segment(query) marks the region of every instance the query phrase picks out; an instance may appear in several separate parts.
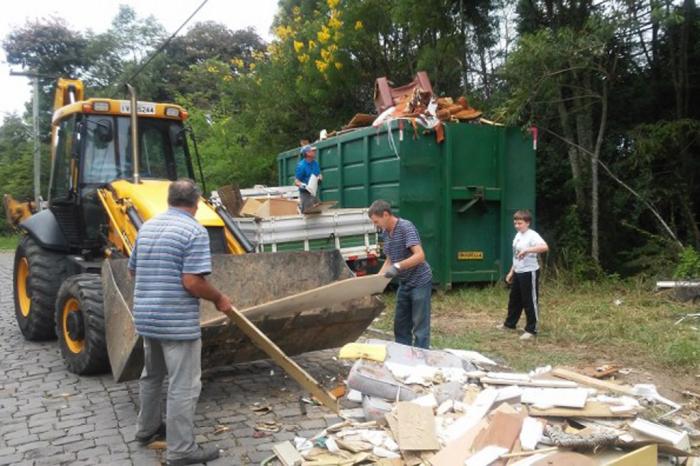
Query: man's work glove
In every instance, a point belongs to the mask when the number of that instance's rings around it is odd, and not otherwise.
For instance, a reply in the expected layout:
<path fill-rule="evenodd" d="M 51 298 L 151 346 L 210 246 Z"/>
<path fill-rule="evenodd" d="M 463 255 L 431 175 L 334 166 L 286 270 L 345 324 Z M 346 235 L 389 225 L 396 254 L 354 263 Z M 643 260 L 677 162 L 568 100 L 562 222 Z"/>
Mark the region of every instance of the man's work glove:
<path fill-rule="evenodd" d="M 384 277 L 392 279 L 397 276 L 400 272 L 400 268 L 399 264 L 392 264 L 392 266 L 384 273 Z"/>

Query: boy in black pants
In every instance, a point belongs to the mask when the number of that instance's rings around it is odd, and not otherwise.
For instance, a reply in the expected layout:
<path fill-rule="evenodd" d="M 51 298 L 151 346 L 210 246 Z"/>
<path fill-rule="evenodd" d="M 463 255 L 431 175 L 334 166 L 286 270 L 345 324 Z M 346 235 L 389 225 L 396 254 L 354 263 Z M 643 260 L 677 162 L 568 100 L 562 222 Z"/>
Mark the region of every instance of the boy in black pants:
<path fill-rule="evenodd" d="M 526 316 L 525 332 L 519 339 L 524 340 L 533 338 L 537 333 L 537 327 L 539 319 L 538 299 L 539 285 L 539 266 L 537 255 L 549 251 L 548 245 L 536 231 L 529 229 L 532 219 L 529 210 L 519 210 L 513 216 L 514 226 L 517 231 L 512 244 L 513 250 L 513 264 L 506 278 L 506 282 L 511 284 L 507 318 L 499 328 L 506 329 L 515 329 L 524 307 Z"/>

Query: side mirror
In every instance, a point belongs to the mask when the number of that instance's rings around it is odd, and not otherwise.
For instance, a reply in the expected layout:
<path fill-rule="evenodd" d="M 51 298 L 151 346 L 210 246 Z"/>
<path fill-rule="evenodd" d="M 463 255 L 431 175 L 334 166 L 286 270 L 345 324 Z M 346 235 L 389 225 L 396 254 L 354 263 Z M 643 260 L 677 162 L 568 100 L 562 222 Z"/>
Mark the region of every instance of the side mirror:
<path fill-rule="evenodd" d="M 96 135 L 100 142 L 104 143 L 108 143 L 112 141 L 114 136 L 113 131 L 112 122 L 107 119 L 103 119 L 96 122 Z"/>
<path fill-rule="evenodd" d="M 179 127 L 176 125 L 169 125 L 169 138 L 172 145 L 176 147 L 180 147 L 184 145 L 184 134 L 186 130 L 184 127 Z"/>

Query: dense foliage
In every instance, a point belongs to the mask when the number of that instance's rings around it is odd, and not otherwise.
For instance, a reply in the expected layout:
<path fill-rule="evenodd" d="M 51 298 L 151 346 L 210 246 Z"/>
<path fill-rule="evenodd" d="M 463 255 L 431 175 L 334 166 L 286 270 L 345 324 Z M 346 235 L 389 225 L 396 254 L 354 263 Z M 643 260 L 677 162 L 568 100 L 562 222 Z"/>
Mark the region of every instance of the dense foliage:
<path fill-rule="evenodd" d="M 315 140 L 320 129 L 337 129 L 358 112 L 373 112 L 372 94 L 375 77 L 387 76 L 397 84 L 409 81 L 417 70 L 427 70 L 437 93 L 453 96 L 465 95 L 491 119 L 518 126 L 535 125 L 540 128 L 538 163 L 538 227 L 553 247 L 550 259 L 558 269 L 572 270 L 579 276 L 597 276 L 602 273 L 671 273 L 683 247 L 700 249 L 698 221 L 700 197 L 700 104 L 698 95 L 700 60 L 700 12 L 694 0 L 520 0 L 517 4 L 500 0 L 280 0 L 269 44 L 251 30 L 232 31 L 217 22 L 198 23 L 174 40 L 133 81 L 143 99 L 178 101 L 189 109 L 209 186 L 233 183 L 245 186 L 276 183 L 275 155 L 305 139 Z M 122 7 L 109 30 L 102 33 L 72 31 L 60 18 L 28 22 L 3 39 L 8 62 L 50 76 L 67 75 L 84 79 L 91 95 L 123 95 L 123 84 L 168 35 L 154 18 L 139 18 L 130 7 Z M 0 190 L 21 197 L 30 196 L 31 144 L 28 113 L 24 118 L 7 116 L 0 128 Z M 47 141 L 53 80 L 42 78 L 42 133 Z"/>

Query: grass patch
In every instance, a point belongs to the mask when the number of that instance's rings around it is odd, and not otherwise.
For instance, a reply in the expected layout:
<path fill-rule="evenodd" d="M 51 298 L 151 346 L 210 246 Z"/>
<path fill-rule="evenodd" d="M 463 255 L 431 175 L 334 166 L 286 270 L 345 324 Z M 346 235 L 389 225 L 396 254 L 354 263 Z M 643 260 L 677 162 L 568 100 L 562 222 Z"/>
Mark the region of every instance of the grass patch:
<path fill-rule="evenodd" d="M 575 286 L 549 280 L 542 285 L 540 301 L 540 334 L 535 342 L 521 342 L 518 338 L 520 332 L 507 332 L 494 328 L 505 319 L 508 290 L 500 285 L 484 287 L 467 286 L 445 293 L 438 292 L 433 294 L 432 329 L 432 345 L 436 347 L 449 347 L 477 350 L 498 358 L 517 370 L 531 369 L 536 366 L 547 364 L 591 364 L 601 360 L 650 368 L 664 367 L 689 373 L 700 368 L 700 331 L 693 329 L 694 323 L 690 320 L 674 326 L 675 321 L 685 313 L 697 312 L 690 303 L 679 303 L 653 291 L 653 284 L 637 279 L 581 283 Z M 386 293 L 387 310 L 375 325 L 383 330 L 392 331 L 395 300 L 393 293 Z M 518 324 L 521 329 L 524 325 L 524 314 Z"/>
<path fill-rule="evenodd" d="M 0 236 L 0 250 L 7 251 L 16 249 L 20 239 L 20 237 L 16 235 L 10 236 Z"/>

